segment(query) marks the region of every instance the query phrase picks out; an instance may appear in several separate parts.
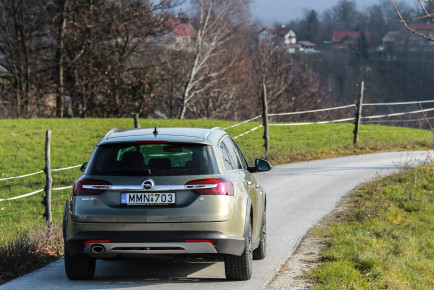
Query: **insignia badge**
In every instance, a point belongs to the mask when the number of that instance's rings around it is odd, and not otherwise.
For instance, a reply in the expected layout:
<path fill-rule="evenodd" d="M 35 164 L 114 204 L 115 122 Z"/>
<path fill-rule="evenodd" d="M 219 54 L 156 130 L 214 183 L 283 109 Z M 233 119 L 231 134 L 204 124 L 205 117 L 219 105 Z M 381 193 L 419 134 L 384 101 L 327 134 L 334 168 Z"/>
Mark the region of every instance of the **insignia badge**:
<path fill-rule="evenodd" d="M 151 179 L 147 179 L 149 180 L 145 180 L 142 184 L 143 189 L 149 190 L 153 188 L 154 186 L 154 181 Z"/>

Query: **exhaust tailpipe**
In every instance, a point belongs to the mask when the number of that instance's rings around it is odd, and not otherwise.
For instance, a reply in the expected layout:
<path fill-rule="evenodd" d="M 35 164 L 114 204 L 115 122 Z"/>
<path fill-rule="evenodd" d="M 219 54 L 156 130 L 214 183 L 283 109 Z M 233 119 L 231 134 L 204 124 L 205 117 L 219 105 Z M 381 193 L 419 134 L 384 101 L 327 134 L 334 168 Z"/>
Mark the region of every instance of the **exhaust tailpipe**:
<path fill-rule="evenodd" d="M 96 254 L 100 254 L 104 253 L 106 249 L 105 248 L 103 245 L 97 244 L 95 246 L 94 244 L 91 248 L 92 253 Z"/>

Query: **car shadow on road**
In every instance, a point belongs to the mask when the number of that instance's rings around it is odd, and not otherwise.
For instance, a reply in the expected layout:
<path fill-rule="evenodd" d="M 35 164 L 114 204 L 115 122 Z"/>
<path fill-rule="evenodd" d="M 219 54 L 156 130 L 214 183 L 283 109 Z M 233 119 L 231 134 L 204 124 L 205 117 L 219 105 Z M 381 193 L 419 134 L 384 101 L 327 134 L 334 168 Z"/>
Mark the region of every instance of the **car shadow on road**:
<path fill-rule="evenodd" d="M 385 166 L 371 167 L 367 166 L 367 167 L 362 166 L 358 167 L 354 167 L 348 166 L 350 167 L 329 167 L 301 168 L 303 167 L 293 168 L 277 167 L 273 168 L 273 171 L 261 174 L 266 175 L 302 175 L 314 173 L 324 172 L 347 171 L 370 170 L 380 171 L 383 170 L 395 170 L 398 168 L 395 166 Z"/>
<path fill-rule="evenodd" d="M 92 281 L 92 288 L 98 289 L 98 284 L 103 288 L 107 288 L 109 282 L 111 288 L 119 288 L 137 286 L 155 286 L 163 284 L 186 283 L 205 283 L 228 282 L 225 278 L 223 264 L 220 260 L 212 259 L 203 259 L 187 257 L 161 257 L 157 258 L 141 259 L 133 260 L 97 261 L 97 267 L 94 279 Z"/>

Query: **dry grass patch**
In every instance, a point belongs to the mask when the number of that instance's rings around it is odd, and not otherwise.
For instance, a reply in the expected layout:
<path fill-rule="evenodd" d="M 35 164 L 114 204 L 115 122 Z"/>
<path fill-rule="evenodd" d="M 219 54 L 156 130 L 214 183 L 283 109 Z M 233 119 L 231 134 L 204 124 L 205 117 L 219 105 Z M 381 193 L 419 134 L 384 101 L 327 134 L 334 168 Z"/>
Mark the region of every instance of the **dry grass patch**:
<path fill-rule="evenodd" d="M 0 284 L 2 284 L 13 279 L 42 267 L 57 259 L 63 255 L 63 241 L 61 227 L 60 223 L 54 223 L 51 228 L 45 227 L 34 227 L 27 234 L 23 234 L 14 240 L 6 242 L 0 246 Z"/>

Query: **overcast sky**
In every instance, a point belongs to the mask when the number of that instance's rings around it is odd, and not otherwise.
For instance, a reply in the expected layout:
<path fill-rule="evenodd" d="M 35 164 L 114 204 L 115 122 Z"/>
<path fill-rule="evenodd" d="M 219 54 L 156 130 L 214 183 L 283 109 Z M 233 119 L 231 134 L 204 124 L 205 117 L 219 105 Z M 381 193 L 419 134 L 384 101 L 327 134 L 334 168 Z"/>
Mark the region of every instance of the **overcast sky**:
<path fill-rule="evenodd" d="M 321 13 L 326 10 L 336 5 L 340 0 L 253 0 L 252 11 L 254 18 L 262 21 L 266 25 L 272 25 L 275 21 L 285 23 L 295 19 L 303 17 L 303 12 L 306 8 L 308 10 L 315 9 Z M 355 1 L 359 8 L 382 2 L 381 0 L 364 0 L 362 1 Z M 417 3 L 417 0 L 403 0 L 404 2 L 411 3 Z"/>

